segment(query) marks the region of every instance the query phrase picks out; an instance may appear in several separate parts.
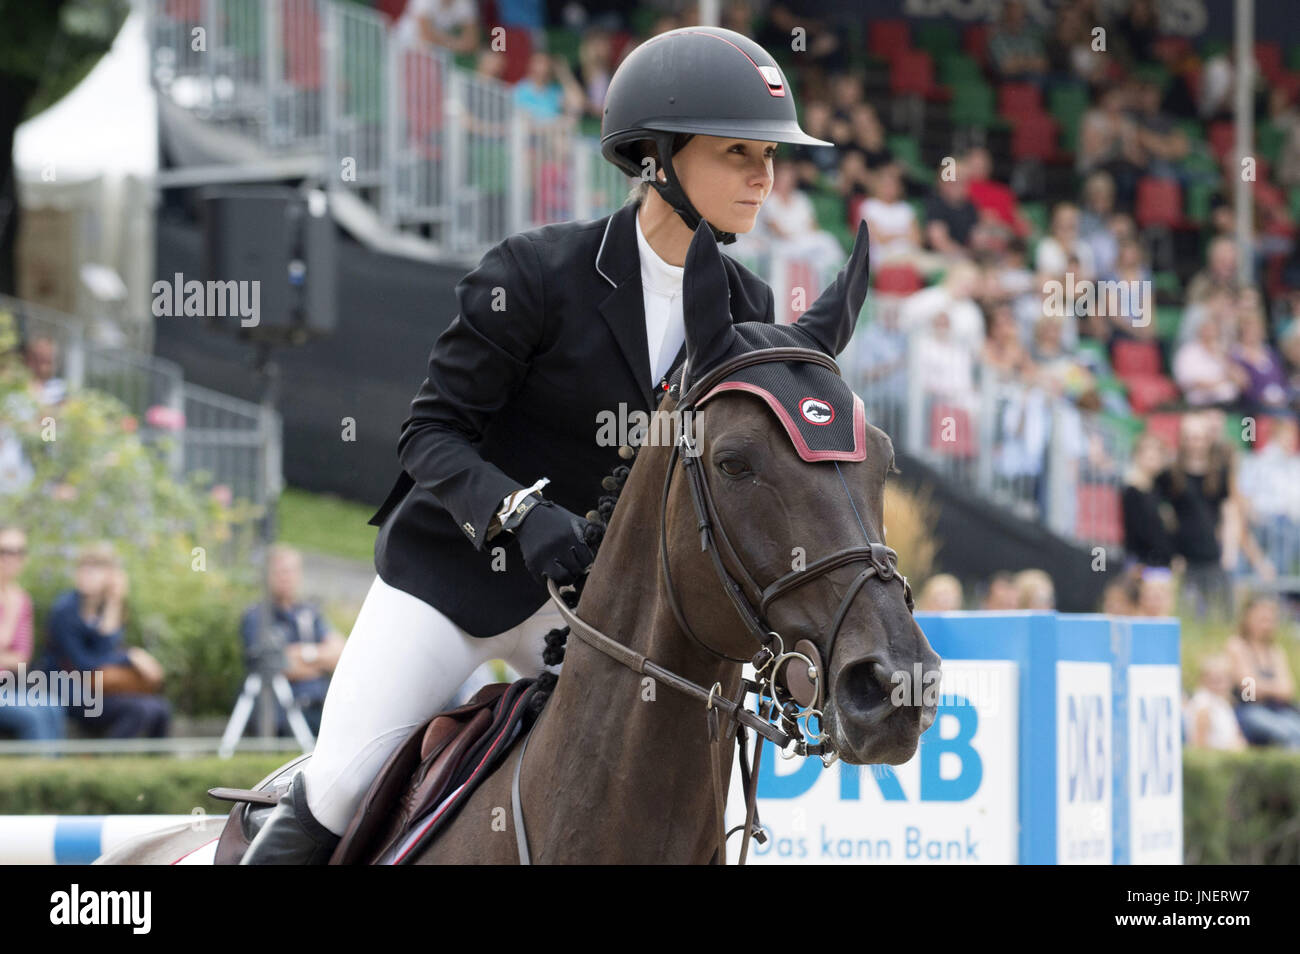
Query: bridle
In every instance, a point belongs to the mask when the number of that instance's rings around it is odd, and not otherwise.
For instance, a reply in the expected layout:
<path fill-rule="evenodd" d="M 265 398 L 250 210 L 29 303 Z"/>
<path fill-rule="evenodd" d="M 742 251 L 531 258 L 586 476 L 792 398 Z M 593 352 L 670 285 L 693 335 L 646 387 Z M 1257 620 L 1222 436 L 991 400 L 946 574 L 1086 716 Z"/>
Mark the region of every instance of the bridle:
<path fill-rule="evenodd" d="M 743 830 L 740 864 L 744 864 L 751 836 L 762 844 L 766 839 L 756 818 L 756 791 L 763 739 L 756 738 L 752 772 L 746 745 L 745 727 L 773 742 L 784 759 L 817 754 L 828 767 L 839 757 L 823 730 L 824 669 L 817 645 L 806 637 L 787 650 L 781 636 L 767 623 L 767 611 L 775 600 L 841 566 L 861 560 L 870 561 L 847 590 L 836 611 L 825 646 L 825 660 L 832 660 L 835 641 L 853 600 L 869 578 L 901 582 L 909 613 L 915 608 L 908 579 L 897 571 L 897 552 L 881 543 L 845 548 L 784 575 L 763 588 L 745 568 L 722 525 L 700 463 L 701 449 L 685 422 L 698 412 L 697 406 L 714 387 L 742 368 L 771 361 L 809 361 L 840 373 L 837 363 L 822 351 L 795 347 L 775 347 L 746 352 L 722 362 L 695 382 L 674 408 L 684 422 L 674 442 L 663 485 L 659 550 L 667 598 L 679 627 L 709 654 L 737 663 L 752 663 L 756 679 L 743 678 L 736 699 L 724 697 L 720 682 L 707 689 L 663 668 L 583 622 L 565 602 L 553 580 L 547 580 L 548 589 L 570 629 L 589 644 L 624 665 L 705 703 L 712 758 L 714 798 L 718 834 L 717 863 L 725 863 L 726 839 L 737 830 Z M 667 505 L 673 475 L 679 457 L 689 483 L 702 549 L 709 552 L 721 584 L 759 648 L 750 660 L 736 657 L 715 649 L 698 636 L 687 621 L 673 586 L 667 551 Z M 725 831 L 720 745 L 738 732 L 740 737 L 742 783 L 747 796 L 745 825 Z M 759 603 L 756 610 L 742 585 L 728 571 L 719 552 L 719 542 Z M 522 831 L 522 817 L 515 811 L 522 860 L 527 860 L 527 843 Z M 746 711 L 743 701 L 754 692 L 757 712 Z M 732 721 L 725 733 L 719 729 L 719 710 Z M 812 716 L 817 717 L 817 732 L 808 727 Z M 676 399 L 678 384 L 668 393 Z M 515 770 L 516 786 L 522 753 Z M 809 744 L 805 731 L 816 740 Z"/>

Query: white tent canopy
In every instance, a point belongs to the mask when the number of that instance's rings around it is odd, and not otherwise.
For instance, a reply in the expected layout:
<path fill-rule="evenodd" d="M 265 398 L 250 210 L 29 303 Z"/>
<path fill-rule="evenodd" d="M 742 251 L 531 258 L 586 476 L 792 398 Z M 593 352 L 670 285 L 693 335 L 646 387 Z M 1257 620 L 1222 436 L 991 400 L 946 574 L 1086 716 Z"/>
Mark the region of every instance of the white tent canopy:
<path fill-rule="evenodd" d="M 140 9 L 131 10 L 111 48 L 79 85 L 57 102 L 17 128 L 13 157 L 19 178 L 29 180 L 78 180 L 101 176 L 114 177 L 132 175 L 151 178 L 157 171 L 157 111 L 148 73 L 149 56 L 144 17 Z"/>

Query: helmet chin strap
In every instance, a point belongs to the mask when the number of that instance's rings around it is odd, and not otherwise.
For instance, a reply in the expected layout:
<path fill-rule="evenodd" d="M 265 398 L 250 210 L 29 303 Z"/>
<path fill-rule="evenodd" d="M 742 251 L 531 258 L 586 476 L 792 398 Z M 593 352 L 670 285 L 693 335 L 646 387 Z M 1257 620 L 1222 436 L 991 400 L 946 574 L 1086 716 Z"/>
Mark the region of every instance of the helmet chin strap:
<path fill-rule="evenodd" d="M 661 133 L 654 138 L 660 155 L 669 157 L 662 162 L 661 166 L 667 178 L 667 182 L 662 182 L 656 177 L 650 182 L 660 195 L 677 213 L 683 220 L 689 229 L 694 232 L 702 218 L 690 201 L 675 174 L 671 158 L 672 133 Z M 722 244 L 733 244 L 737 239 L 736 233 L 720 231 L 710 222 L 709 227 L 716 241 Z"/>

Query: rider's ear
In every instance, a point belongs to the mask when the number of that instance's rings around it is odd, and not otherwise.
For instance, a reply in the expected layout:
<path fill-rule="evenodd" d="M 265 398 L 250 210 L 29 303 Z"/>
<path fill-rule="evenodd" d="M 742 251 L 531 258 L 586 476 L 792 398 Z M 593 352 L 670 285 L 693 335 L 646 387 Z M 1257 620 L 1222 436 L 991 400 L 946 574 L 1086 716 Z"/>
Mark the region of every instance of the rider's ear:
<path fill-rule="evenodd" d="M 793 325 L 812 337 L 816 347 L 832 357 L 837 356 L 846 347 L 854 332 L 867 292 L 869 277 L 869 236 L 865 219 L 859 223 L 853 247 L 848 260 L 834 281 Z"/>

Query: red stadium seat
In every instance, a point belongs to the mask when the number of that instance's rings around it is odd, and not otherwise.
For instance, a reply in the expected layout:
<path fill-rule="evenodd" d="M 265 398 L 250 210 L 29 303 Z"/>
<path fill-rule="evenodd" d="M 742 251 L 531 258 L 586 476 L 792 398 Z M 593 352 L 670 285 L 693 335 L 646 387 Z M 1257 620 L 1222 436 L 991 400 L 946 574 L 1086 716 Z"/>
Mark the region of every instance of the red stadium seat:
<path fill-rule="evenodd" d="M 901 19 L 881 19 L 872 21 L 868 29 L 868 52 L 874 57 L 892 61 L 894 57 L 911 49 L 911 41 L 908 23 Z"/>
<path fill-rule="evenodd" d="M 321 20 L 314 7 L 298 3 L 288 3 L 283 5 L 280 13 L 285 77 L 290 84 L 301 89 L 319 90 L 323 85 L 321 52 L 323 47 L 324 35 Z"/>
<path fill-rule="evenodd" d="M 922 51 L 905 50 L 895 55 L 890 64 L 890 93 L 897 96 L 916 95 L 924 97 L 934 97 L 938 91 L 934 81 L 933 64 L 929 53 Z"/>
<path fill-rule="evenodd" d="M 966 27 L 963 36 L 963 50 L 972 57 L 982 66 L 986 63 L 987 59 L 988 36 L 989 28 L 987 24 L 973 24 Z"/>
<path fill-rule="evenodd" d="M 1269 445 L 1278 420 L 1274 416 L 1265 414 L 1255 415 L 1255 439 L 1251 446 L 1252 451 L 1258 451 Z"/>
<path fill-rule="evenodd" d="M 1233 122 L 1226 120 L 1222 120 L 1209 125 L 1208 140 L 1210 149 L 1215 158 L 1221 161 L 1224 156 L 1230 154 L 1233 150 L 1235 138 Z"/>
<path fill-rule="evenodd" d="M 1157 227 L 1177 228 L 1183 224 L 1183 200 L 1179 183 L 1176 179 L 1145 176 L 1138 183 L 1136 198 L 1136 221 L 1140 228 Z"/>
<path fill-rule="evenodd" d="M 1285 72 L 1280 43 L 1273 41 L 1257 42 L 1254 47 L 1255 59 L 1260 74 L 1272 84 L 1276 84 L 1278 77 Z"/>
<path fill-rule="evenodd" d="M 1153 50 L 1157 59 L 1165 63 L 1172 61 L 1179 61 L 1192 52 L 1191 42 L 1187 37 L 1177 36 L 1165 36 L 1153 42 Z"/>
<path fill-rule="evenodd" d="M 1037 87 L 1029 83 L 1007 82 L 998 87 L 998 109 L 1001 116 L 1011 121 L 1020 116 L 1043 113 L 1041 93 Z"/>
<path fill-rule="evenodd" d="M 976 456 L 977 450 L 974 429 L 970 414 L 963 406 L 935 402 L 931 408 L 929 446 L 931 450 L 950 457 L 969 458 Z M 945 440 L 945 418 L 951 418 L 953 423 L 953 440 Z"/>
<path fill-rule="evenodd" d="M 533 52 L 530 32 L 526 29 L 506 27 L 504 41 L 506 58 L 502 78 L 507 83 L 514 84 L 526 75 L 529 61 Z"/>
<path fill-rule="evenodd" d="M 1160 348 L 1153 342 L 1121 339 L 1114 342 L 1112 353 L 1113 372 L 1122 379 L 1152 375 L 1158 375 L 1162 373 Z"/>
<path fill-rule="evenodd" d="M 1166 403 L 1177 400 L 1180 396 L 1178 388 L 1170 378 L 1160 374 L 1123 378 L 1128 390 L 1129 403 L 1133 411 L 1140 415 L 1145 414 Z"/>
<path fill-rule="evenodd" d="M 1077 488 L 1076 535 L 1080 540 L 1105 544 L 1123 544 L 1123 529 L 1120 491 L 1114 486 L 1105 484 L 1080 484 Z"/>
<path fill-rule="evenodd" d="M 1050 116 L 1043 113 L 1023 115 L 1014 122 L 1011 143 L 1011 153 L 1014 160 L 1031 159 L 1050 162 L 1060 158 L 1061 154 L 1057 146 L 1057 122 Z"/>
<path fill-rule="evenodd" d="M 875 286 L 877 291 L 882 294 L 903 296 L 912 294 L 921 289 L 924 284 L 921 276 L 913 266 L 905 264 L 897 264 L 880 267 L 875 273 Z"/>
<path fill-rule="evenodd" d="M 1171 451 L 1176 450 L 1180 434 L 1182 413 L 1152 413 L 1145 418 L 1146 432 L 1153 433 L 1162 440 Z"/>

